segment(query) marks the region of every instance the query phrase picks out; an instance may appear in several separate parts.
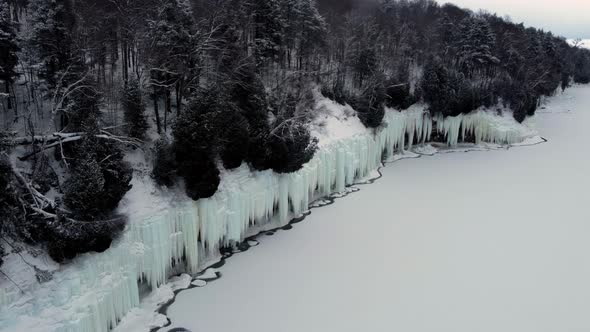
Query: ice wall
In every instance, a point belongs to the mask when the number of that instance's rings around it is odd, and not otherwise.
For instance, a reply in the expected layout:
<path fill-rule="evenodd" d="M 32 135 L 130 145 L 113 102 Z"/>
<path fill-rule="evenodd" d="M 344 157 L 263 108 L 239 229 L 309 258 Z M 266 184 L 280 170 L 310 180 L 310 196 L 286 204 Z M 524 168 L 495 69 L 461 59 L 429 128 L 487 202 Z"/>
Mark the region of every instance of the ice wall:
<path fill-rule="evenodd" d="M 536 133 L 528 127 L 520 125 L 515 121 L 510 113 L 505 113 L 502 115 L 492 113 L 483 109 L 479 109 L 468 114 L 464 114 L 454 117 L 449 117 L 443 118 L 442 114 L 435 116 L 436 129 L 439 133 L 443 133 L 449 146 L 453 147 L 457 145 L 459 141 L 464 140 L 469 135 L 475 136 L 475 144 L 487 143 L 500 144 L 513 144 L 521 142 L 526 138 L 536 135 Z"/>
<path fill-rule="evenodd" d="M 293 217 L 307 211 L 310 201 L 335 192 L 340 192 L 381 165 L 381 161 L 396 152 L 429 141 L 434 128 L 445 135 L 448 145 L 453 146 L 468 134 L 475 135 L 477 142 L 512 143 L 523 140 L 529 132 L 506 120 L 482 111 L 453 118 L 432 117 L 417 106 L 403 112 L 387 110 L 383 126 L 370 133 L 344 138 L 322 146 L 313 159 L 296 173 L 279 175 L 269 171 L 252 173 L 245 165 L 224 177 L 219 190 L 212 198 L 185 202 L 170 207 L 166 212 L 144 220 L 131 220 L 123 236 L 106 253 L 85 255 L 56 274 L 53 280 L 24 295 L 0 293 L 0 331 L 108 331 L 130 310 L 140 304 L 140 282 L 155 288 L 167 281 L 172 265 L 183 264 L 187 273 L 197 273 L 207 259 L 216 255 L 220 247 L 240 241 L 258 230 L 284 225 Z"/>

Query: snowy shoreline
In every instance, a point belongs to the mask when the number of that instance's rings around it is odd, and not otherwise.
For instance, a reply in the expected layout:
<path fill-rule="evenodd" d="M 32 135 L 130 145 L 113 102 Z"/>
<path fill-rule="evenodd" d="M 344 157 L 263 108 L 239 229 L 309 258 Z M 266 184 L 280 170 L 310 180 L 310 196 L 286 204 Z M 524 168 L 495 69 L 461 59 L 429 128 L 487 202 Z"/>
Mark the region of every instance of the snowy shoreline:
<path fill-rule="evenodd" d="M 153 327 L 164 324 L 163 317 L 154 314 L 154 310 L 162 305 L 162 298 L 170 297 L 188 281 L 186 277 L 180 278 L 181 285 L 167 283 L 170 276 L 184 272 L 195 275 L 220 257 L 219 248 L 231 246 L 261 232 L 286 226 L 292 219 L 307 212 L 310 204 L 319 198 L 342 192 L 359 180 L 365 178 L 381 166 L 382 160 L 392 159 L 398 151 L 411 150 L 412 146 L 428 142 L 434 127 L 447 138 L 447 144 L 454 148 L 468 134 L 473 135 L 477 143 L 492 142 L 491 148 L 523 142 L 536 136 L 534 131 L 518 124 L 507 116 L 498 116 L 481 110 L 457 117 L 430 119 L 419 106 L 404 112 L 388 110 L 384 121 L 386 125 L 375 133 L 346 130 L 339 135 L 324 134 L 332 140 L 321 140 L 321 146 L 313 160 L 297 173 L 280 175 L 269 172 L 252 172 L 245 166 L 226 174 L 215 197 L 195 202 L 182 202 L 161 214 L 138 220 L 141 216 L 133 215 L 125 234 L 106 253 L 85 255 L 57 273 L 51 281 L 17 299 L 14 294 L 6 294 L 2 306 L 0 329 L 36 331 L 46 330 L 106 331 L 119 324 L 121 319 L 132 326 L 139 320 Z M 142 297 L 141 283 L 147 285 L 153 292 Z M 343 106 L 332 105 L 331 113 L 342 110 Z M 328 127 L 344 121 L 328 119 Z"/>

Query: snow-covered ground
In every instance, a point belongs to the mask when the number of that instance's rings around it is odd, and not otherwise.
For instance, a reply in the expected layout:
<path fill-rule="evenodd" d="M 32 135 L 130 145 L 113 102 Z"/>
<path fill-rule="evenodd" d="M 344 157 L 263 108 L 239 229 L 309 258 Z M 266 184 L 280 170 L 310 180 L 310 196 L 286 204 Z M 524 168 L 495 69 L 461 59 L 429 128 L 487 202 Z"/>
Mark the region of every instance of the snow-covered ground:
<path fill-rule="evenodd" d="M 590 121 L 590 86 L 573 88 L 554 98 L 537 116 L 537 128 L 549 141 L 544 144 L 490 152 L 452 153 L 402 160 L 383 169 L 383 177 L 372 185 L 358 187 L 362 190 L 317 210 L 291 230 L 259 238 L 261 244 L 231 258 L 220 268 L 221 278 L 202 287 L 180 292 L 167 311 L 172 324 L 161 331 L 169 331 L 178 326 L 192 331 L 225 332 L 296 332 L 356 331 L 453 332 L 533 332 L 590 331 L 590 211 L 588 205 L 590 182 L 587 126 Z"/>

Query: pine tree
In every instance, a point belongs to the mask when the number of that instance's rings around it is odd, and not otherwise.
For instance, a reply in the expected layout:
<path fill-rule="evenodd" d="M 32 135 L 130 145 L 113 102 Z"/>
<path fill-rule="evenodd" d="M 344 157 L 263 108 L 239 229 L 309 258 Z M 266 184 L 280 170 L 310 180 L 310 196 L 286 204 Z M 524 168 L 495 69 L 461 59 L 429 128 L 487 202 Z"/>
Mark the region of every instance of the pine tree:
<path fill-rule="evenodd" d="M 150 60 L 152 84 L 157 92 L 164 92 L 166 99 L 166 112 L 170 112 L 170 91 L 174 88 L 177 94 L 177 113 L 180 113 L 182 103 L 185 93 L 198 78 L 199 72 L 197 64 L 199 60 L 195 42 L 195 24 L 190 4 L 185 0 L 163 0 L 158 7 L 158 12 L 154 20 L 150 21 L 148 25 L 149 42 L 153 56 Z"/>
<path fill-rule="evenodd" d="M 247 157 L 250 143 L 248 120 L 238 112 L 232 109 L 228 109 L 220 115 L 221 124 L 220 125 L 221 130 L 219 139 L 220 141 L 220 149 L 219 153 L 224 166 L 227 169 L 233 169 L 239 167 Z"/>
<path fill-rule="evenodd" d="M 143 139 L 148 128 L 148 125 L 145 114 L 145 105 L 142 98 L 142 92 L 138 80 L 134 79 L 130 79 L 124 86 L 122 92 L 122 104 L 124 112 L 127 133 L 131 137 Z"/>
<path fill-rule="evenodd" d="M 496 65 L 500 63 L 499 59 L 493 55 L 492 51 L 495 44 L 495 36 L 488 23 L 484 18 L 467 18 L 461 25 L 460 29 L 462 38 L 458 42 L 457 64 L 467 76 L 473 75 L 474 71 L 481 69 L 487 69 L 491 66 Z"/>
<path fill-rule="evenodd" d="M 428 103 L 431 114 L 445 113 L 448 109 L 449 99 L 451 92 L 450 74 L 448 69 L 441 63 L 439 59 L 435 59 L 428 62 L 424 70 L 424 75 L 421 82 L 421 88 L 424 100 Z"/>
<path fill-rule="evenodd" d="M 64 152 L 71 166 L 71 174 L 65 185 L 64 202 L 73 215 L 74 219 L 92 221 L 110 217 L 123 197 L 131 188 L 132 170 L 128 164 L 123 160 L 124 156 L 120 148 L 112 142 L 98 139 L 95 132 L 90 132 Z"/>
<path fill-rule="evenodd" d="M 195 200 L 214 196 L 220 182 L 219 171 L 214 162 L 219 145 L 218 136 L 221 130 L 219 126 L 220 120 L 220 115 L 224 110 L 222 104 L 217 99 L 218 93 L 216 87 L 202 92 L 194 98 L 189 107 L 177 120 L 173 128 L 174 142 L 174 153 L 176 161 L 178 175 L 184 179 L 186 192 L 188 196 Z"/>
<path fill-rule="evenodd" d="M 10 162 L 8 155 L 4 153 L 0 153 L 0 213 L 3 217 L 0 220 L 0 236 L 7 234 L 14 234 L 15 232 L 16 225 L 21 225 L 26 218 L 23 214 L 22 205 L 18 200 L 18 196 L 13 184 L 14 180 Z M 2 254 L 0 251 L 0 266 L 2 263 Z M 4 152 L 1 149 L 0 147 L 0 152 Z"/>
<path fill-rule="evenodd" d="M 47 81 L 50 89 L 55 88 L 58 84 L 59 79 L 58 75 L 66 72 L 71 63 L 77 55 L 74 50 L 73 32 L 76 21 L 71 0 L 32 0 L 29 4 L 29 11 L 31 14 L 31 37 L 29 41 L 30 45 L 37 50 L 38 59 L 43 66 L 39 76 Z"/>
<path fill-rule="evenodd" d="M 590 83 L 590 51 L 586 50 L 579 49 L 576 53 L 575 58 L 575 67 L 574 82 L 581 84 L 586 84 Z"/>
<path fill-rule="evenodd" d="M 175 182 L 177 173 L 177 166 L 173 146 L 165 139 L 160 139 L 155 143 L 154 150 L 154 164 L 152 172 L 152 177 L 158 185 L 169 187 L 173 186 Z"/>
<path fill-rule="evenodd" d="M 254 30 L 253 36 L 254 44 L 254 52 L 257 66 L 261 67 L 270 60 L 273 61 L 278 60 L 279 53 L 284 41 L 283 33 L 285 28 L 285 23 L 281 14 L 281 5 L 279 0 L 253 0 L 247 5 L 252 15 Z"/>
<path fill-rule="evenodd" d="M 229 98 L 235 106 L 240 114 L 246 119 L 248 130 L 248 149 L 245 159 L 253 167 L 258 170 L 265 170 L 271 167 L 267 163 L 269 152 L 264 141 L 270 130 L 268 120 L 268 102 L 265 88 L 254 64 L 240 66 L 236 71 L 231 85 L 228 89 Z"/>
<path fill-rule="evenodd" d="M 307 129 L 302 125 L 298 125 L 289 129 L 285 128 L 268 136 L 266 142 L 268 146 L 269 152 L 268 162 L 271 169 L 278 173 L 291 173 L 299 170 L 312 159 L 317 149 L 317 139 L 313 139 Z"/>
<path fill-rule="evenodd" d="M 105 180 L 100 166 L 96 159 L 96 155 L 91 152 L 95 141 L 87 137 L 82 144 L 82 147 L 89 147 L 84 152 L 81 159 L 77 160 L 73 167 L 72 173 L 65 185 L 64 202 L 68 208 L 77 217 L 84 220 L 93 220 L 105 213 L 101 209 L 99 202 L 101 198 L 100 195 L 104 190 Z"/>
<path fill-rule="evenodd" d="M 90 78 L 86 83 L 83 79 L 79 89 L 71 91 L 65 110 L 68 121 L 65 132 L 85 132 L 83 139 L 63 146 L 63 155 L 68 159 L 63 162 L 71 163 L 71 173 L 63 200 L 73 213 L 76 219 L 95 220 L 109 217 L 125 194 L 131 188 L 130 184 L 132 173 L 130 166 L 123 160 L 124 156 L 120 148 L 112 141 L 96 137 L 100 132 L 101 115 L 100 108 L 102 95 Z M 84 186 L 88 188 L 83 190 Z"/>
<path fill-rule="evenodd" d="M 124 159 L 124 154 L 120 147 L 114 141 L 101 141 L 95 145 L 96 157 L 96 161 L 98 162 L 104 178 L 104 190 L 98 196 L 101 208 L 105 217 L 111 216 L 125 195 L 132 187 L 130 183 L 133 175 L 133 171 L 131 167 Z"/>

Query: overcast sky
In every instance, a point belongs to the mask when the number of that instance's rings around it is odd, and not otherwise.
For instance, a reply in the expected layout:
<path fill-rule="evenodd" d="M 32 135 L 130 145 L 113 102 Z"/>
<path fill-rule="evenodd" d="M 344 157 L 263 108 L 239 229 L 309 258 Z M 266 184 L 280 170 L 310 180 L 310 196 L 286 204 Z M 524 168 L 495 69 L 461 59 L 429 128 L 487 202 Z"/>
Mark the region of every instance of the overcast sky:
<path fill-rule="evenodd" d="M 494 12 L 502 16 L 509 15 L 515 23 L 523 22 L 528 26 L 533 26 L 554 32 L 555 34 L 569 38 L 586 38 L 590 39 L 590 0 L 436 0 L 442 4 L 449 2 L 454 3 L 462 7 L 466 7 L 476 11 L 480 9 L 485 9 L 490 12 Z"/>

